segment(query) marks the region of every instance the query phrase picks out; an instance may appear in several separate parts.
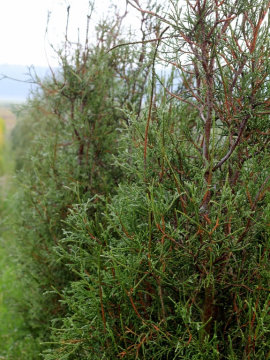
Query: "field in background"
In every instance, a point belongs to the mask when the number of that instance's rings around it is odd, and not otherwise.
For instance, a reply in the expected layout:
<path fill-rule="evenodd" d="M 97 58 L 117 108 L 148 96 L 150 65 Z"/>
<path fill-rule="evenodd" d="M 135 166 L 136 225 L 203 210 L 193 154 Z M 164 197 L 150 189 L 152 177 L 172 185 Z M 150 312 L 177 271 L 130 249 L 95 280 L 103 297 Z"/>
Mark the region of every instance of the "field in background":
<path fill-rule="evenodd" d="M 16 106 L 16 104 L 5 103 L 1 103 L 0 101 L 0 118 L 2 118 L 4 120 L 7 133 L 11 131 L 14 127 L 16 123 L 16 117 L 14 113 L 12 111 L 13 106 Z"/>

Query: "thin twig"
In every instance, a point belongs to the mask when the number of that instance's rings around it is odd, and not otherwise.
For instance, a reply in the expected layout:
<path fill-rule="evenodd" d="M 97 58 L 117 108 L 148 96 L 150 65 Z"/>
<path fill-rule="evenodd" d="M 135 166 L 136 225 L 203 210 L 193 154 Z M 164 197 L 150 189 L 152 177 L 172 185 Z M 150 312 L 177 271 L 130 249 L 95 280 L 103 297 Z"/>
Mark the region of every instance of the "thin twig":
<path fill-rule="evenodd" d="M 230 157 L 239 143 L 248 121 L 250 117 L 250 115 L 247 115 L 242 122 L 240 126 L 238 135 L 236 140 L 233 144 L 230 149 L 224 157 L 213 167 L 212 171 L 215 171 L 221 167 Z"/>

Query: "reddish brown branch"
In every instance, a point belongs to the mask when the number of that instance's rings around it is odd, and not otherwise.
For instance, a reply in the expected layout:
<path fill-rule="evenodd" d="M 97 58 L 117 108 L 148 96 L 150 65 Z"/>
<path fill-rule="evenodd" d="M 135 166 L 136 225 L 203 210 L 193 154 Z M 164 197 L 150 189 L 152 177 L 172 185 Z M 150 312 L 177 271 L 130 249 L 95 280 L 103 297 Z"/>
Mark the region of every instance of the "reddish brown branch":
<path fill-rule="evenodd" d="M 243 120 L 241 124 L 240 125 L 239 132 L 237 138 L 233 144 L 230 149 L 224 157 L 213 167 L 212 171 L 215 171 L 221 167 L 230 157 L 236 148 L 240 141 L 246 126 L 248 121 L 250 117 L 250 115 L 247 115 Z"/>

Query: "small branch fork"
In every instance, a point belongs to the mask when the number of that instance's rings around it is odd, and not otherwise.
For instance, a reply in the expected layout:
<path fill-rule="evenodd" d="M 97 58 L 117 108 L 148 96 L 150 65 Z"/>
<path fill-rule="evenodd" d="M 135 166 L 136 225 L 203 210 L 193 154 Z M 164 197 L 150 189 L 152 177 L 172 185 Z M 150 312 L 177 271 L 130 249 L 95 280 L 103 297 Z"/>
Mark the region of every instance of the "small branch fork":
<path fill-rule="evenodd" d="M 220 168 L 230 157 L 240 142 L 242 136 L 246 126 L 249 118 L 250 118 L 250 115 L 247 115 L 243 120 L 241 124 L 240 125 L 238 134 L 237 138 L 231 147 L 226 155 L 215 165 L 212 169 L 213 172 Z"/>

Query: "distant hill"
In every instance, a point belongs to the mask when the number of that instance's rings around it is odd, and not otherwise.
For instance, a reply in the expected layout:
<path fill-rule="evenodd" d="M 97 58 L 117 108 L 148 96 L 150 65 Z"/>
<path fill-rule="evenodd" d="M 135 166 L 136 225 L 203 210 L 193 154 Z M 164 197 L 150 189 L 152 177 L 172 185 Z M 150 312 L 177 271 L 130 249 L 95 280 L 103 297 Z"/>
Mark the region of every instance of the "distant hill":
<path fill-rule="evenodd" d="M 24 102 L 28 96 L 31 91 L 35 86 L 31 81 L 32 81 L 30 74 L 34 74 L 34 69 L 38 76 L 42 78 L 49 73 L 49 69 L 46 67 L 38 67 L 30 68 L 26 66 L 20 65 L 10 65 L 4 64 L 0 66 L 0 102 Z"/>

